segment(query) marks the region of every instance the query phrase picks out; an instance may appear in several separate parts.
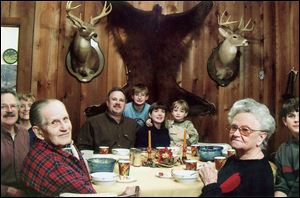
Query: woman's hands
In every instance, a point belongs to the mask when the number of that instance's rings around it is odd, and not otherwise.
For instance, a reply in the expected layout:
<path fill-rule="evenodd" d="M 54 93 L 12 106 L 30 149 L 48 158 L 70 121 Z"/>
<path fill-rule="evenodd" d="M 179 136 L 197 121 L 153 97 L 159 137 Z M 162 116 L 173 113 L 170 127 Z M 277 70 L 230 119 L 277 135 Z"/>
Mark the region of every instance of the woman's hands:
<path fill-rule="evenodd" d="M 218 173 L 218 172 L 215 167 L 214 163 L 210 162 L 205 163 L 204 165 L 200 167 L 198 171 L 200 178 L 204 184 L 205 185 L 207 185 L 213 183 L 217 183 Z"/>

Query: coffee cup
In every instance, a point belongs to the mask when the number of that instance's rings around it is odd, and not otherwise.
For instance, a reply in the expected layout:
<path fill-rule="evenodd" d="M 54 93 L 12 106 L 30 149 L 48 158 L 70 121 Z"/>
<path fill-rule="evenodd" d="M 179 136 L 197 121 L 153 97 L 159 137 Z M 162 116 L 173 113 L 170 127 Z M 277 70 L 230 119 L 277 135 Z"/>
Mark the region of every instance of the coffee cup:
<path fill-rule="evenodd" d="M 198 150 L 200 145 L 194 144 L 192 145 L 191 146 L 191 152 L 192 156 L 198 156 Z"/>
<path fill-rule="evenodd" d="M 126 180 L 126 178 L 128 178 L 130 170 L 130 161 L 128 160 L 119 160 L 118 162 L 119 172 L 119 176 L 121 180 Z"/>
<path fill-rule="evenodd" d="M 138 166 L 142 166 L 142 153 L 141 149 L 136 149 L 134 153 L 133 166 L 140 167 Z"/>
<path fill-rule="evenodd" d="M 218 170 L 220 170 L 224 165 L 226 161 L 226 157 L 222 156 L 216 156 L 215 158 L 214 156 L 215 168 Z"/>
<path fill-rule="evenodd" d="M 186 170 L 197 170 L 197 160 L 185 160 Z"/>
<path fill-rule="evenodd" d="M 109 147 L 107 146 L 99 146 L 99 154 L 108 154 L 109 152 Z"/>

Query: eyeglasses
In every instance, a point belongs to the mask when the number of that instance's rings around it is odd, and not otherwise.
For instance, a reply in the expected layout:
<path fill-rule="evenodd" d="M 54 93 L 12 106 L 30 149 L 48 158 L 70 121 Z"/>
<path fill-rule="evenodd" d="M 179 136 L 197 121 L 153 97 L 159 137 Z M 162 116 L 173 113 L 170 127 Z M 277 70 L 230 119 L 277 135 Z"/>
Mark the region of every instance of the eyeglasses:
<path fill-rule="evenodd" d="M 251 129 L 250 127 L 246 126 L 242 126 L 238 127 L 237 125 L 233 124 L 234 125 L 230 125 L 226 127 L 226 129 L 230 134 L 234 134 L 238 129 L 240 133 L 240 134 L 244 136 L 248 136 L 252 133 L 256 131 L 260 131 L 265 132 L 268 130 L 259 130 Z"/>

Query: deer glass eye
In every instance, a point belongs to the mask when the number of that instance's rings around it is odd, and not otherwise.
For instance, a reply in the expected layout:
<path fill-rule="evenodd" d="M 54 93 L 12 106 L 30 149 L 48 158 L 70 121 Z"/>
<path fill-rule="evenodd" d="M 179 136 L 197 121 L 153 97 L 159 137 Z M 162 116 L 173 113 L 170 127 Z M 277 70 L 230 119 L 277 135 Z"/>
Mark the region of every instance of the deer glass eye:
<path fill-rule="evenodd" d="M 81 32 L 82 31 L 86 31 L 86 28 L 84 27 L 80 27 Z"/>
<path fill-rule="evenodd" d="M 234 35 L 233 38 L 236 39 L 238 37 Z"/>

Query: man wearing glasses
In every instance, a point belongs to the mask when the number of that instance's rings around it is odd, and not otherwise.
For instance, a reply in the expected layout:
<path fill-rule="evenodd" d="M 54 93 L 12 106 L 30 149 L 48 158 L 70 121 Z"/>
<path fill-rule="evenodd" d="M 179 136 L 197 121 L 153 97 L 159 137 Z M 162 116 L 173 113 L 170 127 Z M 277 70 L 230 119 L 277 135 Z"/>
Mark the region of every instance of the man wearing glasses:
<path fill-rule="evenodd" d="M 19 107 L 16 93 L 12 90 L 8 89 L 1 89 L 1 197 L 10 196 L 16 197 L 17 196 L 24 196 L 24 192 L 20 188 L 19 176 L 20 170 L 22 166 L 23 161 L 29 150 L 29 136 L 27 130 L 16 123 L 18 119 L 18 113 Z"/>
<path fill-rule="evenodd" d="M 229 125 L 226 130 L 229 135 L 229 141 L 231 145 L 236 151 L 236 156 L 230 156 L 224 165 L 218 172 L 212 162 L 207 163 L 199 169 L 199 173 L 204 185 L 201 196 L 228 196 L 232 197 L 237 196 L 274 196 L 274 180 L 272 170 L 268 160 L 264 155 L 263 149 L 266 149 L 267 143 L 269 139 L 275 130 L 275 121 L 268 109 L 264 104 L 259 103 L 252 99 L 248 98 L 234 103 L 228 114 Z"/>

